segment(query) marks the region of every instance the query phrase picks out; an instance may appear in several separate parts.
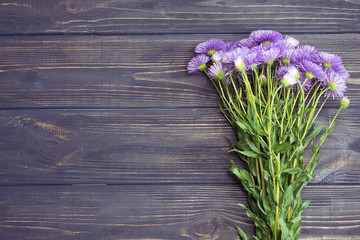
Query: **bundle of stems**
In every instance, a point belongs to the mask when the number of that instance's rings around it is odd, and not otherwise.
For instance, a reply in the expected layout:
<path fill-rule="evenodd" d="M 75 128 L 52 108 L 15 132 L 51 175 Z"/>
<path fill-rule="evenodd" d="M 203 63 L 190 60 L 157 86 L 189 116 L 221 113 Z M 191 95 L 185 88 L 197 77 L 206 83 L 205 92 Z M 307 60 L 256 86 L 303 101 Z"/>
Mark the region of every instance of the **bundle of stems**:
<path fill-rule="evenodd" d="M 239 205 L 246 209 L 247 215 L 254 220 L 256 230 L 254 238 L 258 240 L 291 240 L 299 237 L 301 226 L 301 214 L 310 202 L 302 200 L 301 191 L 314 176 L 315 169 L 319 163 L 320 150 L 325 140 L 334 127 L 339 112 L 349 106 L 349 99 L 344 96 L 347 81 L 350 76 L 342 64 L 342 60 L 338 55 L 317 51 L 314 47 L 306 45 L 301 46 L 295 38 L 287 36 L 284 38 L 279 32 L 268 30 L 258 30 L 251 33 L 248 38 L 233 42 L 226 42 L 214 39 L 198 44 L 195 50 L 196 56 L 188 63 L 188 72 L 192 74 L 204 74 L 211 80 L 221 99 L 220 110 L 231 125 L 237 136 L 238 141 L 231 144 L 231 152 L 235 152 L 247 165 L 247 169 L 238 167 L 233 160 L 230 169 L 240 180 L 248 195 L 249 208 L 240 203 Z M 317 124 L 316 120 L 329 98 L 339 99 L 339 109 L 327 126 Z M 312 156 L 304 161 L 304 149 L 311 146 Z M 244 231 L 237 227 L 240 236 L 244 239 L 248 239 Z"/>
<path fill-rule="evenodd" d="M 250 209 L 246 208 L 244 204 L 238 204 L 245 208 L 248 216 L 254 219 L 256 230 L 255 239 L 297 239 L 299 235 L 301 226 L 301 213 L 309 205 L 310 201 L 302 201 L 301 190 L 305 187 L 309 180 L 313 180 L 314 171 L 320 160 L 319 155 L 321 147 L 328 135 L 333 129 L 336 118 L 343 107 L 338 110 L 327 129 L 323 125 L 313 124 L 327 100 L 320 98 L 329 88 L 318 91 L 322 84 L 318 80 L 306 94 L 302 89 L 307 80 L 302 83 L 297 83 L 302 87 L 298 90 L 277 83 L 274 79 L 275 70 L 278 66 L 274 64 L 263 65 L 260 71 L 257 67 L 250 76 L 244 71 L 240 82 L 236 82 L 231 74 L 231 84 L 219 79 L 211 80 L 222 101 L 220 109 L 235 131 L 239 141 L 231 145 L 232 149 L 230 152 L 236 152 L 240 158 L 247 164 L 248 170 L 240 168 L 232 161 L 231 171 L 237 176 L 248 193 L 248 201 Z M 313 155 L 308 162 L 304 164 L 304 150 L 310 143 Z M 239 233 L 243 239 L 248 239 L 244 232 L 238 227 Z M 315 137 L 321 133 L 320 141 L 316 146 Z"/>

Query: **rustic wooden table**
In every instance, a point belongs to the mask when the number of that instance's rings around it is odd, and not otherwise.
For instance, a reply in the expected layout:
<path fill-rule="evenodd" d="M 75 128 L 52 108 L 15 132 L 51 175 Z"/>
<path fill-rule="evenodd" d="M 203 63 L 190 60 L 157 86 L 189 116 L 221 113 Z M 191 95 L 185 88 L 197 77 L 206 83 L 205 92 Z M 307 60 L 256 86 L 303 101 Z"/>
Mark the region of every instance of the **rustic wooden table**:
<path fill-rule="evenodd" d="M 224 137 L 234 136 L 229 125 L 219 112 L 216 103 L 217 96 L 210 83 L 201 77 L 187 77 L 186 66 L 197 43 L 215 37 L 230 41 L 245 37 L 253 30 L 261 28 L 277 30 L 295 37 L 305 44 L 315 45 L 318 49 L 340 54 L 352 76 L 347 93 L 351 100 L 351 108 L 343 112 L 336 122 L 336 127 L 323 148 L 315 180 L 304 189 L 303 198 L 311 200 L 311 204 L 303 215 L 303 226 L 300 239 L 360 239 L 360 137 L 359 133 L 360 121 L 360 1 L 287 1 L 283 3 L 271 0 L 257 1 L 205 1 L 127 0 L 123 1 L 103 0 L 44 1 L 6 0 L 0 2 L 0 200 L 0 239 L 87 239 L 218 239 L 222 240 L 239 239 L 234 228 L 238 224 L 250 234 L 254 231 L 253 223 L 236 203 L 247 201 L 238 181 L 229 172 L 230 163 L 225 159 L 235 157 L 226 153 L 230 146 Z M 327 122 L 337 109 L 337 101 L 328 104 L 319 121 Z"/>

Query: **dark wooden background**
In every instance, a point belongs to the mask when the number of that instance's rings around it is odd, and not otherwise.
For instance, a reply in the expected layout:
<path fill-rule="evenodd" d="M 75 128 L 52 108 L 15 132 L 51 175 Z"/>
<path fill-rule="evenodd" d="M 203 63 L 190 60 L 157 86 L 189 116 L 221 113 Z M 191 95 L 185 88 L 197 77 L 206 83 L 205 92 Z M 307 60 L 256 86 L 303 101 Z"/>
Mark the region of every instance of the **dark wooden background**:
<path fill-rule="evenodd" d="M 352 76 L 347 94 L 351 100 L 351 107 L 338 118 L 335 129 L 322 149 L 321 162 L 316 173 L 316 179 L 305 188 L 302 198 L 311 200 L 311 204 L 303 215 L 303 226 L 300 239 L 360 239 L 360 109 L 360 4 L 359 0 L 303 1 L 247 0 L 242 1 L 192 0 L 167 1 L 163 0 L 104 0 L 100 1 L 86 0 L 1 0 L 0 5 L 0 233 L 0 239 L 104 239 L 147 239 L 151 240 L 168 239 L 215 239 L 226 240 L 239 239 L 234 228 L 237 224 L 251 234 L 254 226 L 237 203 L 246 201 L 246 197 L 238 182 L 228 170 L 230 165 L 227 159 L 235 156 L 226 153 L 230 146 L 224 137 L 234 138 L 231 128 L 218 111 L 216 94 L 209 82 L 203 78 L 187 76 L 186 66 L 197 43 L 214 37 L 232 41 L 245 37 L 252 31 L 260 28 L 277 30 L 295 37 L 305 44 L 315 45 L 318 49 L 340 54 Z M 337 110 L 337 102 L 330 102 L 318 120 L 327 123 Z"/>

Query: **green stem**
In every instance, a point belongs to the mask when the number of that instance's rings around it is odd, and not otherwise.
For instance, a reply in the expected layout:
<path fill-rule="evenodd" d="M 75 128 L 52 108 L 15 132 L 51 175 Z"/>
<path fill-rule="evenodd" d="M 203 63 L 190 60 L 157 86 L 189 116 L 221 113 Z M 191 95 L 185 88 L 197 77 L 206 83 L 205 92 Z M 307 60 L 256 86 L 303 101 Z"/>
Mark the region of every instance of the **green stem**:
<path fill-rule="evenodd" d="M 278 220 L 279 216 L 280 194 L 280 180 L 279 180 L 281 176 L 281 169 L 280 154 L 278 154 L 276 158 L 277 168 L 277 179 L 278 177 L 276 184 L 276 203 L 277 201 L 275 216 L 275 240 L 277 240 L 278 230 Z"/>
<path fill-rule="evenodd" d="M 262 188 L 264 191 L 263 190 L 264 194 L 264 197 L 266 197 L 266 187 L 264 177 L 264 171 L 263 164 L 261 156 L 259 159 L 260 169 L 261 174 Z"/>

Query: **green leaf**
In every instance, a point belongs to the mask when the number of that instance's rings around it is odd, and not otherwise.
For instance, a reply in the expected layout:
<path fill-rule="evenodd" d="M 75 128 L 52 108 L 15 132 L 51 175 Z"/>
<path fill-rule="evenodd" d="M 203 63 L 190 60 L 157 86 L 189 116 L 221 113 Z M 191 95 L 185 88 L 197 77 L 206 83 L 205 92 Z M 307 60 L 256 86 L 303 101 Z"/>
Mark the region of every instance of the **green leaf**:
<path fill-rule="evenodd" d="M 314 140 L 311 142 L 311 146 L 313 153 L 315 153 L 317 148 L 315 145 L 315 141 Z"/>
<path fill-rule="evenodd" d="M 243 207 L 241 208 L 247 209 L 247 208 L 244 204 L 240 203 L 238 203 L 238 206 Z"/>
<path fill-rule="evenodd" d="M 259 198 L 257 201 L 257 205 L 260 211 L 266 216 L 268 215 L 261 205 L 260 200 Z"/>
<path fill-rule="evenodd" d="M 249 239 L 244 231 L 237 226 L 236 227 L 240 236 L 243 240 L 249 240 Z"/>
<path fill-rule="evenodd" d="M 305 108 L 304 115 L 308 114 L 311 110 L 315 109 L 315 106 L 311 106 L 313 107 L 310 107 L 306 109 Z"/>
<path fill-rule="evenodd" d="M 256 167 L 256 162 L 255 160 L 252 160 L 248 161 L 248 167 L 249 171 L 252 175 L 256 177 L 257 176 Z"/>
<path fill-rule="evenodd" d="M 296 174 L 297 174 L 302 171 L 302 169 L 298 167 L 294 168 L 289 168 L 282 170 L 283 173 Z"/>
<path fill-rule="evenodd" d="M 308 200 L 304 202 L 301 204 L 300 210 L 299 208 L 298 212 L 300 214 L 309 206 L 310 202 L 310 200 Z"/>
<path fill-rule="evenodd" d="M 246 142 L 251 149 L 251 150 L 260 155 L 263 153 L 257 148 L 255 144 L 248 139 L 246 139 Z"/>
<path fill-rule="evenodd" d="M 298 158 L 298 159 L 302 157 L 304 153 L 305 146 L 304 148 L 304 146 L 301 142 L 298 144 L 298 148 L 296 152 L 296 158 Z"/>
<path fill-rule="evenodd" d="M 234 149 L 249 150 L 251 151 L 251 149 L 246 142 L 242 141 L 244 142 L 240 142 L 240 141 L 238 142 L 234 145 L 231 147 Z M 242 136 L 245 138 L 246 138 L 246 136 Z"/>
<path fill-rule="evenodd" d="M 237 120 L 236 123 L 244 132 L 247 132 L 253 135 L 253 132 L 251 126 L 247 123 L 243 121 Z"/>
<path fill-rule="evenodd" d="M 248 182 L 251 182 L 252 181 L 251 176 L 248 171 L 247 171 L 244 169 L 238 168 L 233 161 L 231 161 L 232 165 L 230 168 L 230 171 L 236 175 L 240 180 L 244 180 Z"/>
<path fill-rule="evenodd" d="M 284 219 L 282 218 L 284 217 L 280 217 L 279 219 L 279 223 L 281 231 L 281 239 L 290 239 L 288 238 L 289 232 L 289 228 L 286 223 Z M 282 215 L 285 216 L 287 215 Z"/>
<path fill-rule="evenodd" d="M 291 144 L 289 142 L 285 142 L 280 144 L 275 144 L 273 148 L 273 150 L 276 154 L 279 153 L 284 153 L 291 148 Z"/>
<path fill-rule="evenodd" d="M 282 137 L 281 135 L 279 139 L 281 142 L 285 142 L 286 140 L 290 135 L 290 133 L 285 133 L 287 134 L 283 134 Z"/>
<path fill-rule="evenodd" d="M 256 158 L 258 156 L 255 152 L 248 150 L 242 151 L 237 149 L 233 149 L 228 152 L 236 152 L 252 158 Z"/>
<path fill-rule="evenodd" d="M 322 130 L 325 127 L 322 125 L 315 125 L 312 131 L 304 140 L 304 146 L 306 147 L 311 140 L 312 139 L 318 135 Z"/>

